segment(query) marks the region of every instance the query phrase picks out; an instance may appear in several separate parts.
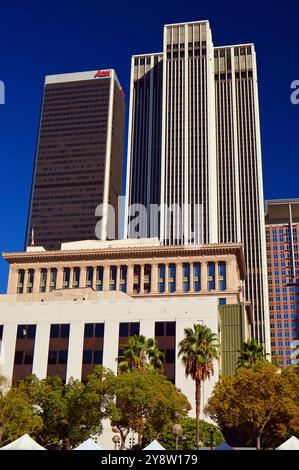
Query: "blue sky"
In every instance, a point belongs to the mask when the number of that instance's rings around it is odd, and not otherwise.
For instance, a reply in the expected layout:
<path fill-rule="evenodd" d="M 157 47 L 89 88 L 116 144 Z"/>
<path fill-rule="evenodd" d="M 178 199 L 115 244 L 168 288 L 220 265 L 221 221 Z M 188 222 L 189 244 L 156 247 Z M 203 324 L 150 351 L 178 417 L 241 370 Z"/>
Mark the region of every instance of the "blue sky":
<path fill-rule="evenodd" d="M 290 83 L 299 78 L 299 30 L 298 26 L 299 10 L 299 1 L 271 2 L 252 1 L 248 2 L 222 1 L 205 2 L 195 1 L 149 1 L 110 2 L 95 0 L 53 0 L 49 2 L 12 0 L 2 0 L 0 7 L 0 78 L 6 85 L 6 105 L 0 105 L 0 198 L 1 218 L 0 251 L 17 251 L 23 249 L 41 98 L 44 76 L 49 74 L 108 68 L 115 68 L 126 94 L 126 106 L 128 112 L 129 94 L 130 56 L 135 53 L 162 51 L 163 24 L 167 23 L 205 19 L 210 20 L 215 45 L 254 42 L 257 49 L 265 198 L 299 197 L 299 171 L 298 167 L 299 147 L 299 105 L 295 106 L 290 103 Z M 6 263 L 0 260 L 0 292 L 5 292 L 7 271 Z"/>

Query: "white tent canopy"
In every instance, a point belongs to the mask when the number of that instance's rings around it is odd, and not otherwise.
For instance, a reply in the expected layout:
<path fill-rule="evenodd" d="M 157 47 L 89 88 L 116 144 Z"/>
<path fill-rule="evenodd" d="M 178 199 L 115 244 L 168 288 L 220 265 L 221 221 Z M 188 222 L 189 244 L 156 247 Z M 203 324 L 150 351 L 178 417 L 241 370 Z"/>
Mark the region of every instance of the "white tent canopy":
<path fill-rule="evenodd" d="M 72 450 L 104 450 L 96 444 L 91 438 L 89 438 L 81 444 Z"/>
<path fill-rule="evenodd" d="M 286 441 L 278 447 L 277 446 L 276 450 L 299 450 L 299 439 L 298 439 L 294 436 L 292 436 Z"/>
<path fill-rule="evenodd" d="M 24 435 L 17 439 L 11 443 L 1 448 L 0 449 L 1 450 L 46 450 L 46 449 L 33 440 L 28 434 L 24 434 Z"/>
<path fill-rule="evenodd" d="M 165 450 L 165 449 L 157 440 L 153 440 L 150 444 L 143 449 L 144 450 Z"/>

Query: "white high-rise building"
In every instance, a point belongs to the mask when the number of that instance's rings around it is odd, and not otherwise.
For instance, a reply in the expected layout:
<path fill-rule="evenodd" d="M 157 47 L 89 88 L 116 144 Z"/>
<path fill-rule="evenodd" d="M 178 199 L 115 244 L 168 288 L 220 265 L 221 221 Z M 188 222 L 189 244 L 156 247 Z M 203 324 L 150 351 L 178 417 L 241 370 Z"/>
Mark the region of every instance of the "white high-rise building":
<path fill-rule="evenodd" d="M 209 21 L 164 25 L 163 53 L 138 55 L 132 57 L 125 221 L 124 233 L 126 238 L 134 236 L 130 223 L 135 214 L 129 208 L 134 204 L 143 204 L 147 209 L 147 218 L 139 216 L 141 222 L 147 220 L 141 229 L 141 236 L 159 236 L 164 245 L 242 242 L 247 266 L 246 295 L 252 304 L 254 316 L 253 334 L 270 352 L 265 235 L 264 223 L 263 192 L 256 60 L 254 44 L 214 47 Z M 160 205 L 158 222 L 149 211 L 150 204 Z"/>

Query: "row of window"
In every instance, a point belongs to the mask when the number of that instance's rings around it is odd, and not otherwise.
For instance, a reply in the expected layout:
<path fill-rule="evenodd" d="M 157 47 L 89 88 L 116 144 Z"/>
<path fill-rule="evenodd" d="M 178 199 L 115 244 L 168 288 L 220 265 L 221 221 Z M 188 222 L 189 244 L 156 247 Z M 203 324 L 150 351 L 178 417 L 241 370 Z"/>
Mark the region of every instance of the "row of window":
<path fill-rule="evenodd" d="M 50 336 L 47 365 L 48 363 L 47 375 L 58 375 L 65 381 L 66 369 L 68 358 L 70 324 L 52 324 L 50 328 Z M 31 324 L 27 325 L 18 325 L 17 332 L 17 338 L 14 362 L 14 379 L 19 380 L 32 372 L 32 368 L 34 356 L 34 347 L 36 332 L 36 325 Z M 104 323 L 86 323 L 84 330 L 84 339 L 82 357 L 82 380 L 93 370 L 89 366 L 94 366 L 103 362 L 103 349 Z M 175 349 L 175 344 L 176 326 L 175 322 L 155 322 L 155 336 L 158 342 L 158 348 L 164 352 L 165 372 L 171 380 L 174 379 Z M 119 325 L 119 354 L 122 354 L 122 348 L 129 336 L 139 335 L 140 331 L 140 322 L 121 322 Z M 0 340 L 2 337 L 3 329 L 3 325 L 0 325 Z"/>
<path fill-rule="evenodd" d="M 167 291 L 171 293 L 177 291 L 177 268 L 176 264 L 172 263 L 168 265 L 164 264 L 158 264 L 158 292 L 162 293 Z M 139 265 L 134 265 L 133 278 L 133 293 L 137 294 L 142 291 L 146 293 L 153 291 L 152 280 L 152 265 L 147 264 L 143 266 Z M 201 263 L 196 263 L 192 264 L 188 263 L 184 263 L 182 284 L 184 292 L 192 291 L 197 292 L 201 291 Z M 207 284 L 208 291 L 217 290 L 226 291 L 226 262 L 219 262 L 217 266 L 218 272 L 218 284 L 216 287 L 216 266 L 214 262 L 210 262 L 207 266 L 208 275 Z M 109 266 L 109 290 L 114 291 L 118 289 L 123 292 L 127 292 L 127 274 L 128 268 L 125 266 Z M 104 266 L 95 267 L 87 267 L 85 276 L 84 287 L 92 287 L 99 291 L 103 291 L 104 273 Z M 51 291 L 57 287 L 57 268 L 41 269 L 39 287 L 39 292 Z M 34 269 L 29 269 L 27 273 L 26 286 L 25 283 L 25 270 L 21 269 L 18 273 L 17 293 L 32 293 L 33 289 L 35 273 Z M 78 266 L 72 269 L 64 267 L 63 272 L 62 288 L 78 288 L 80 282 L 81 270 Z"/>

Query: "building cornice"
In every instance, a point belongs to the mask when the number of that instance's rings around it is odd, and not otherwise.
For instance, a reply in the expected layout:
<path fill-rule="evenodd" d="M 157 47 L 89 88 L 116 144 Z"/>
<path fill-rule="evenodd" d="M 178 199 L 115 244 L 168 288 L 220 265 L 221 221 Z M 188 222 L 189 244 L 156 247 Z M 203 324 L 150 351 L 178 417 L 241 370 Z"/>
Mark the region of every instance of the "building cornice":
<path fill-rule="evenodd" d="M 211 256 L 232 255 L 236 256 L 240 273 L 241 279 L 245 279 L 246 273 L 242 244 L 236 243 L 231 243 L 227 244 L 213 244 L 198 246 L 169 246 L 122 248 L 91 249 L 52 251 L 3 253 L 2 256 L 9 264 L 23 264 L 48 263 L 84 261 L 93 261 L 125 259 L 160 258 L 185 258 L 197 256 Z"/>

